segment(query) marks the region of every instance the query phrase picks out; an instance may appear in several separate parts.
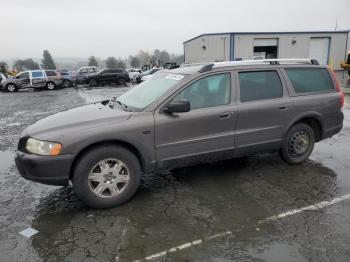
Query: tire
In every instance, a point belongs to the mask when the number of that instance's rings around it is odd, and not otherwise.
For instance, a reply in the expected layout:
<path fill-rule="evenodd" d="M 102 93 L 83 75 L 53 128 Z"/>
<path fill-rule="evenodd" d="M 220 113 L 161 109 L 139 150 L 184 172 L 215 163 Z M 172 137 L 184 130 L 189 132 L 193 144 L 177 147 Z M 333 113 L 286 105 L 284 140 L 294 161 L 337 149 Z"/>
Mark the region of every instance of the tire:
<path fill-rule="evenodd" d="M 126 84 L 126 79 L 124 78 L 119 78 L 118 80 L 118 84 L 122 86 L 125 86 Z"/>
<path fill-rule="evenodd" d="M 6 85 L 6 90 L 9 92 L 14 92 L 18 91 L 18 87 L 14 84 L 12 83 L 10 83 Z"/>
<path fill-rule="evenodd" d="M 89 86 L 92 87 L 97 87 L 98 85 L 98 83 L 96 79 L 93 79 L 89 80 Z"/>
<path fill-rule="evenodd" d="M 73 186 L 78 196 L 83 202 L 86 205 L 93 208 L 102 209 L 115 207 L 124 203 L 130 199 L 136 192 L 139 186 L 142 172 L 139 161 L 134 154 L 124 147 L 111 145 L 105 145 L 103 146 L 95 147 L 84 154 L 75 167 L 73 175 Z M 117 171 L 113 169 L 110 169 L 116 167 L 120 166 Z"/>
<path fill-rule="evenodd" d="M 65 88 L 68 88 L 72 86 L 72 85 L 71 81 L 66 79 L 66 80 L 63 81 L 63 85 L 61 85 Z"/>
<path fill-rule="evenodd" d="M 46 89 L 51 90 L 51 91 L 56 89 L 56 84 L 53 82 L 48 82 L 46 85 Z"/>
<path fill-rule="evenodd" d="M 315 142 L 315 133 L 313 129 L 308 124 L 302 123 L 298 123 L 290 128 L 290 130 L 288 131 L 280 151 L 280 154 L 283 160 L 292 165 L 300 164 L 307 160 L 311 154 L 313 150 Z"/>

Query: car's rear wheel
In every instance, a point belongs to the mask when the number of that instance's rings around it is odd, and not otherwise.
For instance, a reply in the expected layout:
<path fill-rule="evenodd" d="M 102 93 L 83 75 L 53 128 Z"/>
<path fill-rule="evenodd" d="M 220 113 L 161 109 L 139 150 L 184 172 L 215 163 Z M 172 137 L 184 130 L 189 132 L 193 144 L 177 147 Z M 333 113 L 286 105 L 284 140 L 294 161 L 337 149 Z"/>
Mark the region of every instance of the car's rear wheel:
<path fill-rule="evenodd" d="M 139 161 L 134 154 L 124 147 L 118 146 L 105 145 L 94 148 L 87 152 L 79 161 L 75 167 L 73 181 L 74 189 L 81 200 L 88 206 L 95 208 L 109 208 L 117 206 L 126 202 L 133 196 L 139 187 L 141 176 L 141 169 Z"/>
<path fill-rule="evenodd" d="M 72 85 L 71 81 L 70 81 L 66 79 L 66 80 L 63 81 L 63 86 L 64 88 L 68 88 L 68 87 L 72 86 Z"/>
<path fill-rule="evenodd" d="M 97 87 L 98 83 L 96 79 L 92 79 L 90 80 L 89 81 L 89 86 L 92 87 Z"/>
<path fill-rule="evenodd" d="M 48 82 L 46 85 L 46 87 L 48 90 L 52 90 L 56 89 L 56 84 L 53 82 Z"/>
<path fill-rule="evenodd" d="M 123 78 L 121 78 L 118 80 L 118 84 L 124 86 L 126 85 L 126 80 Z"/>
<path fill-rule="evenodd" d="M 11 83 L 10 83 L 6 85 L 6 89 L 10 92 L 15 92 L 19 89 L 18 88 L 15 84 Z"/>
<path fill-rule="evenodd" d="M 283 160 L 290 164 L 299 164 L 307 160 L 311 154 L 313 150 L 315 142 L 315 133 L 313 129 L 307 124 L 303 123 L 299 123 L 291 127 L 286 136 L 282 147 L 280 151 L 281 156 Z"/>

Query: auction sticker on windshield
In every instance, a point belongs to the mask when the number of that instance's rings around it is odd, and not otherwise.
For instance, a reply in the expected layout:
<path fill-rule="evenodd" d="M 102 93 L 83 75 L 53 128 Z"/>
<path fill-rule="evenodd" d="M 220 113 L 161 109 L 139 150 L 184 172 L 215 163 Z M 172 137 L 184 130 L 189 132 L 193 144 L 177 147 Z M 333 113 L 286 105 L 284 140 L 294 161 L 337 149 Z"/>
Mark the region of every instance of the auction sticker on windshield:
<path fill-rule="evenodd" d="M 174 80 L 178 81 L 184 78 L 184 76 L 182 75 L 174 74 L 170 74 L 165 77 L 165 78 Z"/>

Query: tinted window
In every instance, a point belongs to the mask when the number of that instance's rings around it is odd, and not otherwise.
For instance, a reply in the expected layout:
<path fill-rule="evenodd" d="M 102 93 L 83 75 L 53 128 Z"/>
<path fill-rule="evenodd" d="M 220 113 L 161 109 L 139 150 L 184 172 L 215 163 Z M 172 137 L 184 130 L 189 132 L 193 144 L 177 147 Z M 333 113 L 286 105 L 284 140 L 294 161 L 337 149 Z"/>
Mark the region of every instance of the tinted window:
<path fill-rule="evenodd" d="M 209 76 L 201 79 L 192 84 L 184 89 L 181 93 L 177 95 L 174 99 L 175 100 L 185 99 L 189 101 L 191 105 L 191 109 L 203 108 L 228 104 L 230 101 L 230 92 L 231 88 L 230 81 L 230 76 L 229 72 L 224 74 L 221 74 Z"/>
<path fill-rule="evenodd" d="M 239 73 L 240 91 L 240 98 L 242 102 L 254 101 L 259 100 L 268 99 L 279 98 L 283 96 L 283 87 L 281 81 L 277 72 L 275 71 L 254 71 L 252 72 L 243 72 Z"/>
<path fill-rule="evenodd" d="M 56 76 L 56 71 L 45 71 L 47 76 Z"/>
<path fill-rule="evenodd" d="M 89 72 L 88 71 L 87 69 L 81 69 L 80 74 L 84 74 Z"/>
<path fill-rule="evenodd" d="M 111 73 L 122 73 L 122 70 L 111 70 Z"/>
<path fill-rule="evenodd" d="M 17 77 L 20 78 L 24 78 L 22 79 L 29 78 L 29 72 L 23 72 L 25 73 L 18 74 Z"/>
<path fill-rule="evenodd" d="M 42 78 L 43 76 L 43 72 L 41 71 L 32 71 L 31 73 L 33 78 Z"/>
<path fill-rule="evenodd" d="M 63 72 L 61 72 L 61 75 L 65 76 L 69 75 L 69 73 Z"/>
<path fill-rule="evenodd" d="M 313 92 L 325 91 L 334 90 L 333 82 L 331 78 L 327 69 L 321 68 L 288 68 L 286 70 L 287 74 L 293 85 L 294 89 L 296 93 Z"/>

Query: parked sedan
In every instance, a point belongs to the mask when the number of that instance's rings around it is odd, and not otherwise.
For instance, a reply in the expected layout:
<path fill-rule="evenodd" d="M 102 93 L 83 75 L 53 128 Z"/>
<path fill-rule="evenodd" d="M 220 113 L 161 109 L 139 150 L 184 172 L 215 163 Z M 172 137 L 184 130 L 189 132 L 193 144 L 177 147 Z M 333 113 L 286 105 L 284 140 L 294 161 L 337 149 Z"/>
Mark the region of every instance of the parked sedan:
<path fill-rule="evenodd" d="M 157 72 L 164 69 L 160 68 L 153 68 L 144 72 L 138 77 L 137 82 L 139 82 L 139 83 L 144 81 L 150 78 L 151 76 L 152 75 Z"/>
<path fill-rule="evenodd" d="M 129 74 L 130 79 L 133 83 L 137 83 L 137 80 L 142 73 L 143 72 L 139 69 L 126 69 L 126 70 Z"/>
<path fill-rule="evenodd" d="M 1 83 L 0 90 L 6 90 L 10 92 L 15 92 L 21 89 L 26 88 L 43 89 L 45 88 L 49 90 L 53 90 L 62 85 L 63 81 L 62 82 L 62 77 L 60 73 L 54 70 L 32 70 L 28 71 L 25 71 L 18 74 L 13 78 L 9 78 Z"/>
<path fill-rule="evenodd" d="M 99 73 L 88 74 L 84 76 L 83 81 L 84 83 L 88 84 L 93 87 L 98 86 L 102 84 L 109 84 L 116 83 L 114 84 L 124 85 L 128 82 L 130 82 L 130 78 L 128 72 L 124 69 L 106 69 L 98 72 Z"/>
<path fill-rule="evenodd" d="M 77 77 L 76 74 L 70 71 L 62 71 L 61 73 L 63 80 L 63 87 L 68 88 L 66 87 L 70 87 L 76 85 L 77 81 Z"/>

